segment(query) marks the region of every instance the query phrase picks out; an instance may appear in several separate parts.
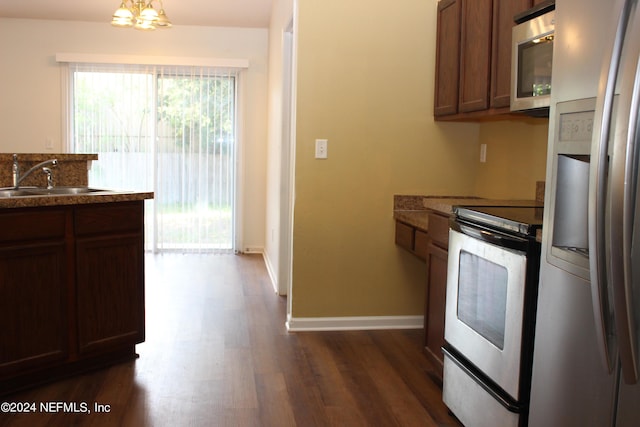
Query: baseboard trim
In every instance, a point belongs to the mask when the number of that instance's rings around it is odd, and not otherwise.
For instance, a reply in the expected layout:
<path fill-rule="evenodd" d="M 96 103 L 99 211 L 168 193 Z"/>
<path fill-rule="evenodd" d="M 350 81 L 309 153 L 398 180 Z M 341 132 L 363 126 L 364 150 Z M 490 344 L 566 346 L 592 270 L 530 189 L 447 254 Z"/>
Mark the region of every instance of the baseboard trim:
<path fill-rule="evenodd" d="M 262 253 L 265 264 L 270 280 L 271 283 L 276 294 L 279 294 L 278 289 L 279 286 L 275 275 L 275 271 L 266 251 Z"/>
<path fill-rule="evenodd" d="M 419 329 L 423 327 L 424 320 L 424 316 L 371 316 L 369 317 L 333 317 L 311 318 L 301 318 L 289 317 L 286 323 L 287 330 L 290 332 L 319 331 L 354 330 L 407 329 Z"/>

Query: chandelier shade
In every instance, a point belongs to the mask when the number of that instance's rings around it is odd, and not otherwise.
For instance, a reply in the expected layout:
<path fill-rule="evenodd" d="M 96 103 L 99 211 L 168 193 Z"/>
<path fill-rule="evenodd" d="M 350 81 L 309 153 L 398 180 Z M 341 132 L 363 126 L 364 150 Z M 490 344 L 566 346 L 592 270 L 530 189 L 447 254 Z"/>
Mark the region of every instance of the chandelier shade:
<path fill-rule="evenodd" d="M 156 11 L 152 4 L 155 0 L 150 0 L 146 2 L 143 0 L 126 0 L 121 3 L 119 7 L 113 14 L 111 24 L 117 27 L 132 27 L 136 29 L 149 31 L 158 28 L 170 28 L 172 25 L 167 17 L 161 0 L 157 1 L 160 3 L 160 10 Z"/>

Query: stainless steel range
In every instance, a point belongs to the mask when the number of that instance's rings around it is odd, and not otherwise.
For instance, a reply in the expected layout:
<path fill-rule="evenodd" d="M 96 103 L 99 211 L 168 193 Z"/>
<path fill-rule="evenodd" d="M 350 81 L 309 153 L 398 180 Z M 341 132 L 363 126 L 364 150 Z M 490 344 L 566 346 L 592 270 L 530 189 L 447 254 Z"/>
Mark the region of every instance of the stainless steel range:
<path fill-rule="evenodd" d="M 446 299 L 443 392 L 444 402 L 466 427 L 526 426 L 530 391 L 540 253 L 540 245 L 536 240 L 536 234 L 542 224 L 542 207 L 457 207 L 450 225 L 447 289 Z"/>

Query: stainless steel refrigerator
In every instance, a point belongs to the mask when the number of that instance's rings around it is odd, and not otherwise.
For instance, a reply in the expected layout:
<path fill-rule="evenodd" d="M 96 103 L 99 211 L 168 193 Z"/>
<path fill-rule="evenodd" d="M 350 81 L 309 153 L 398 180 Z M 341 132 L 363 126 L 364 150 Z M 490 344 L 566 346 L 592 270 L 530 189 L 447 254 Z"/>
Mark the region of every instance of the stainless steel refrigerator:
<path fill-rule="evenodd" d="M 555 29 L 549 123 L 549 138 L 540 282 L 536 322 L 529 423 L 531 427 L 610 426 L 623 427 L 640 425 L 639 347 L 640 303 L 640 188 L 638 184 L 640 77 L 639 69 L 640 35 L 640 8 L 637 0 L 556 0 Z"/>

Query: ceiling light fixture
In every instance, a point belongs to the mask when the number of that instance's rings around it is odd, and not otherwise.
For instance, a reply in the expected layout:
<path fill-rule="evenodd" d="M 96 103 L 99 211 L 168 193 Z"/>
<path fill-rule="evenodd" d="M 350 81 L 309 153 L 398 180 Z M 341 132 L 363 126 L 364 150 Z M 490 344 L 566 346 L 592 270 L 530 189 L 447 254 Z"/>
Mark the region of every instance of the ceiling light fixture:
<path fill-rule="evenodd" d="M 160 6 L 159 13 L 154 9 L 152 4 L 154 0 L 149 0 L 146 2 L 143 0 L 123 0 L 119 8 L 114 12 L 111 23 L 115 27 L 133 27 L 140 30 L 154 30 L 157 28 L 168 28 L 172 26 L 165 13 L 161 0 L 159 0 Z"/>

